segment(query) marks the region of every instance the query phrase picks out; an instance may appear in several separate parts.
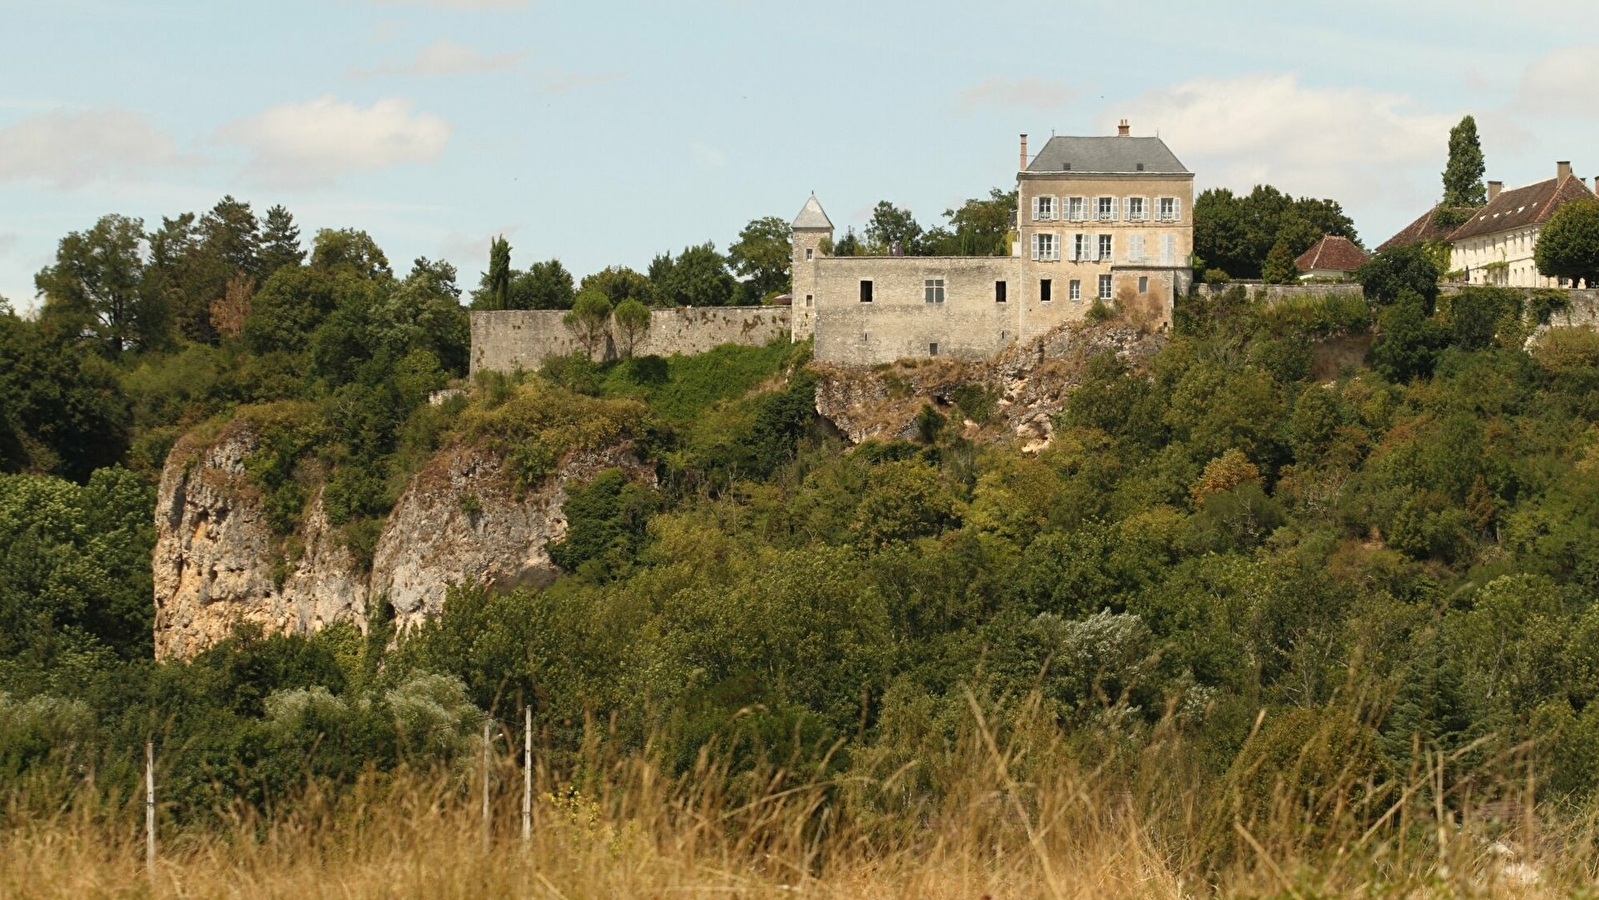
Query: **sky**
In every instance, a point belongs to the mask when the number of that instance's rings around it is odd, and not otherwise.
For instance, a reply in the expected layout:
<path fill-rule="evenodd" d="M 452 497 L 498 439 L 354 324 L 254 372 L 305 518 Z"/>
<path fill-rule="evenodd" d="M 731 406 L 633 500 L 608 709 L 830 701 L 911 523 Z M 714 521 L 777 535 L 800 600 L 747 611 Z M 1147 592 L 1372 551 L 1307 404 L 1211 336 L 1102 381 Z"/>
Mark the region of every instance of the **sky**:
<path fill-rule="evenodd" d="M 839 229 L 862 224 L 876 201 L 889 199 L 931 226 L 963 199 L 1014 186 L 1020 132 L 1036 151 L 1050 134 L 1112 134 L 1123 117 L 1137 134 L 1160 134 L 1204 189 L 1269 183 L 1292 194 L 1337 199 L 1372 247 L 1423 212 L 1440 194 L 1449 128 L 1468 112 L 1477 118 L 1491 178 L 1514 186 L 1553 177 L 1556 160 L 1571 160 L 1578 175 L 1599 175 L 1599 4 L 1591 0 L 1344 0 L 1340 4 L 1145 0 L 1137 5 L 1075 2 L 676 0 L 652 3 L 587 0 L 0 0 L 0 294 L 22 310 L 34 305 L 33 273 L 51 262 L 58 240 L 111 212 L 140 218 L 153 231 L 164 217 L 206 210 L 223 196 L 291 209 L 307 239 L 319 228 L 359 227 L 373 236 L 402 275 L 417 256 L 454 262 L 465 288 L 476 284 L 493 235 L 507 237 L 516 267 L 557 257 L 578 277 L 614 263 L 643 269 L 656 254 L 711 240 L 724 250 L 751 218 L 795 215 L 813 190 Z"/>

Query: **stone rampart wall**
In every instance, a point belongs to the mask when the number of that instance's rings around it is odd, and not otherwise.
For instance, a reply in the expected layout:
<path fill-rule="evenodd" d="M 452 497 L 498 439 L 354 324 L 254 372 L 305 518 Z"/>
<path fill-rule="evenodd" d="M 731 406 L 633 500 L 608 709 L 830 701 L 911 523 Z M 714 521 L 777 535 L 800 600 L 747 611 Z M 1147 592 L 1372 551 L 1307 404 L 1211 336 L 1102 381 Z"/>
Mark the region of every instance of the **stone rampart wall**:
<path fill-rule="evenodd" d="M 779 338 L 788 339 L 791 329 L 790 308 L 781 306 L 719 307 L 652 309 L 650 332 L 634 351 L 636 355 L 699 354 L 725 343 L 760 346 Z M 499 371 L 534 370 L 549 358 L 582 351 L 582 346 L 562 322 L 565 310 L 509 310 L 471 312 L 471 371 L 488 370 Z M 614 328 L 598 356 L 611 360 L 620 355 Z"/>
<path fill-rule="evenodd" d="M 1287 299 L 1317 299 L 1333 296 L 1362 292 L 1361 284 L 1352 282 L 1340 283 L 1276 284 L 1248 281 L 1237 281 L 1218 285 L 1194 284 L 1193 289 L 1195 296 L 1210 297 L 1225 293 L 1235 287 L 1243 287 L 1249 300 L 1264 299 L 1269 302 Z"/>

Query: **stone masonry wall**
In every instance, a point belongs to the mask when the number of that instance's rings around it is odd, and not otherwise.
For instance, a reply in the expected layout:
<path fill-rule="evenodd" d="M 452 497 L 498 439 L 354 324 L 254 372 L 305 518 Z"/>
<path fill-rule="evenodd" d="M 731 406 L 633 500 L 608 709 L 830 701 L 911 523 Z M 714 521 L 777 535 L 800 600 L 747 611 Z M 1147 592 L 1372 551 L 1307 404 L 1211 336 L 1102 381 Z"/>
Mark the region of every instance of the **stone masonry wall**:
<path fill-rule="evenodd" d="M 815 359 L 836 365 L 862 366 L 930 355 L 930 344 L 937 343 L 939 356 L 974 360 L 991 358 L 1016 340 L 1021 329 L 1020 267 L 1014 257 L 831 257 L 816 262 L 818 309 L 815 321 Z M 925 303 L 925 282 L 929 279 L 945 280 L 945 302 Z M 873 301 L 860 303 L 860 281 L 871 280 Z M 1006 281 L 1007 302 L 996 302 L 996 282 Z"/>
<path fill-rule="evenodd" d="M 650 332 L 635 350 L 636 355 L 698 354 L 725 343 L 760 346 L 779 338 L 788 339 L 791 329 L 790 308 L 779 306 L 677 308 L 652 310 Z M 531 370 L 540 367 L 548 358 L 579 352 L 582 348 L 562 322 L 564 310 L 509 310 L 471 312 L 471 371 L 488 370 L 500 371 Z M 615 340 L 608 340 L 600 355 L 608 360 L 620 356 Z"/>

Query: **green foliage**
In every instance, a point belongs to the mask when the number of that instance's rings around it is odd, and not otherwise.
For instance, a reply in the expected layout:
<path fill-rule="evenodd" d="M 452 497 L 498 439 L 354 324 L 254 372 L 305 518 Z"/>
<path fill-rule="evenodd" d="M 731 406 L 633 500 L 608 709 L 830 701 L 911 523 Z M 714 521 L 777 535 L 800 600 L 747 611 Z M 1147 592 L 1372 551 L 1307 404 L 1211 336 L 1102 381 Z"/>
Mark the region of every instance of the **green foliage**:
<path fill-rule="evenodd" d="M 618 340 L 623 356 L 631 359 L 638 343 L 646 337 L 650 329 L 651 321 L 651 314 L 648 308 L 638 300 L 628 299 L 615 307 L 612 317 L 614 321 Z"/>
<path fill-rule="evenodd" d="M 1269 254 L 1281 243 L 1289 264 L 1325 235 L 1343 236 L 1360 245 L 1353 223 L 1337 203 L 1331 199 L 1293 198 L 1268 185 L 1260 185 L 1242 197 L 1223 187 L 1202 192 L 1193 205 L 1195 253 L 1211 269 L 1225 272 L 1236 278 L 1262 278 Z M 1282 275 L 1280 261 L 1274 274 Z M 1206 281 L 1218 283 L 1207 275 Z"/>
<path fill-rule="evenodd" d="M 1295 263 L 1295 256 L 1292 252 L 1286 238 L 1280 238 L 1272 246 L 1264 261 L 1262 269 L 1262 279 L 1268 284 L 1291 284 L 1299 281 L 1299 272 Z"/>
<path fill-rule="evenodd" d="M 570 309 L 574 303 L 575 295 L 572 276 L 556 258 L 547 261 L 534 263 L 524 272 L 516 274 L 509 287 L 509 309 Z"/>
<path fill-rule="evenodd" d="M 584 397 L 537 378 L 530 378 L 510 386 L 503 397 L 478 395 L 459 415 L 455 428 L 465 441 L 496 447 L 508 455 L 518 484 L 525 489 L 539 486 L 568 452 L 599 450 L 637 432 L 644 408 L 632 400 L 601 400 Z"/>
<path fill-rule="evenodd" d="M 876 205 L 864 232 L 869 255 L 887 255 L 897 245 L 904 256 L 922 255 L 923 230 L 909 210 L 900 208 L 885 199 Z"/>
<path fill-rule="evenodd" d="M 588 484 L 569 490 L 563 509 L 567 522 L 567 532 L 561 540 L 548 546 L 552 561 L 564 571 L 578 573 L 593 579 L 604 579 L 627 570 L 639 553 L 645 539 L 645 525 L 659 504 L 655 492 L 630 480 L 627 473 L 620 469 L 609 469 L 598 473 Z"/>
<path fill-rule="evenodd" d="M 1486 190 L 1483 179 L 1486 168 L 1474 117 L 1467 114 L 1450 132 L 1448 163 L 1442 176 L 1444 189 L 1442 204 L 1445 208 L 1480 207 L 1487 203 Z"/>
<path fill-rule="evenodd" d="M 663 305 L 704 307 L 733 305 L 738 299 L 738 285 L 728 267 L 728 260 L 717 252 L 713 243 L 709 242 L 700 245 L 687 247 L 675 259 L 669 254 L 658 255 L 649 266 L 648 279 L 653 288 L 655 298 Z"/>
<path fill-rule="evenodd" d="M 121 354 L 125 349 L 158 347 L 165 341 L 169 310 L 165 298 L 144 288 L 145 268 L 139 245 L 145 238 L 142 220 L 108 214 L 86 232 L 73 232 L 59 242 L 55 264 L 41 270 L 35 278 L 36 288 L 46 303 L 42 314 L 67 333 L 90 335 L 109 355 Z"/>
<path fill-rule="evenodd" d="M 774 293 L 782 293 L 790 289 L 790 268 L 792 264 L 792 250 L 789 224 L 780 217 L 765 217 L 751 221 L 740 233 L 738 241 L 729 247 L 728 260 L 734 271 L 745 277 L 742 288 L 746 305 L 756 305 L 763 298 Z"/>
<path fill-rule="evenodd" d="M 1562 205 L 1540 231 L 1534 253 L 1534 260 L 1540 272 L 1548 276 L 1569 278 L 1574 286 L 1579 279 L 1590 288 L 1599 282 L 1599 203 L 1591 200 L 1579 200 Z"/>
<path fill-rule="evenodd" d="M 612 308 L 605 296 L 596 291 L 587 291 L 579 294 L 571 309 L 561 320 L 591 359 L 603 347 L 609 335 Z"/>
<path fill-rule="evenodd" d="M 1438 283 L 1441 271 L 1431 253 L 1423 245 L 1405 245 L 1377 253 L 1355 273 L 1355 279 L 1362 285 L 1366 298 L 1376 306 L 1387 306 L 1398 302 L 1407 292 L 1421 299 L 1423 315 L 1431 316 L 1439 290 Z"/>
<path fill-rule="evenodd" d="M 111 368 L 76 345 L 68 336 L 5 312 L 0 315 L 0 422 L 0 472 L 55 474 L 80 482 L 87 481 L 94 470 L 117 463 L 129 445 L 128 413 Z"/>

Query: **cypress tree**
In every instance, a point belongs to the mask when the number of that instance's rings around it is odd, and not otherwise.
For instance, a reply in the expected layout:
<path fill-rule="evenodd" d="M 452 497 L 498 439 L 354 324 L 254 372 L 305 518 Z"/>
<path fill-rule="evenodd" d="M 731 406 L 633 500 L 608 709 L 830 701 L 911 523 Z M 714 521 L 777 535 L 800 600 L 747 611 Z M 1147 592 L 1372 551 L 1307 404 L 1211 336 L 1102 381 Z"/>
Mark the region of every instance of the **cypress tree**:
<path fill-rule="evenodd" d="M 489 269 L 485 276 L 486 297 L 484 308 L 494 310 L 504 310 L 510 307 L 510 291 L 511 273 L 510 246 L 502 236 L 494 239 L 491 243 Z"/>
<path fill-rule="evenodd" d="M 1467 115 L 1450 131 L 1448 164 L 1443 174 L 1444 192 L 1442 204 L 1446 209 L 1457 207 L 1481 207 L 1487 203 L 1484 180 L 1485 162 L 1474 117 Z"/>

